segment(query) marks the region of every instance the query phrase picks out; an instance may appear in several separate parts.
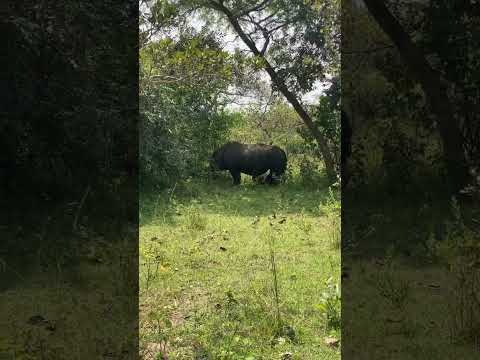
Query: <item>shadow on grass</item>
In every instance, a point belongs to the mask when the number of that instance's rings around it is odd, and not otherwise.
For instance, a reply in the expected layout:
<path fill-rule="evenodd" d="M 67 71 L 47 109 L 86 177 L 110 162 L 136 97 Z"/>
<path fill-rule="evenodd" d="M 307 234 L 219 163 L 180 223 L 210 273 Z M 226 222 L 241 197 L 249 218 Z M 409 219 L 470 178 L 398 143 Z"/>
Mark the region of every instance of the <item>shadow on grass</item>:
<path fill-rule="evenodd" d="M 382 256 L 393 248 L 399 255 L 417 257 L 428 251 L 426 242 L 432 235 L 437 240 L 441 240 L 445 232 L 445 222 L 452 218 L 451 205 L 452 198 L 442 187 L 432 187 L 408 192 L 389 192 L 381 187 L 373 189 L 348 189 L 343 191 L 342 200 L 344 209 L 342 227 L 342 242 L 344 246 L 355 246 L 356 257 L 367 259 L 373 257 Z M 469 212 L 469 205 L 465 204 L 464 210 Z M 349 255 L 348 251 L 344 254 Z"/>
<path fill-rule="evenodd" d="M 476 276 L 466 270 L 467 258 L 456 258 L 455 247 L 439 252 L 452 235 L 459 239 L 465 238 L 456 223 L 446 224 L 455 220 L 453 212 L 451 194 L 440 187 L 426 186 L 418 191 L 387 191 L 381 188 L 347 190 L 343 192 L 342 246 L 347 247 L 342 253 L 343 278 L 342 283 L 342 329 L 346 329 L 342 336 L 342 355 L 362 359 L 391 358 L 394 353 L 396 358 L 423 359 L 473 359 L 478 357 L 478 328 L 472 327 L 474 316 L 466 316 L 468 321 L 462 322 L 467 308 L 471 315 L 478 313 L 475 297 L 467 290 L 474 287 Z M 456 196 L 463 221 L 467 222 L 478 210 L 478 206 Z M 470 309 L 467 304 L 475 304 Z"/>
<path fill-rule="evenodd" d="M 66 201 L 60 202 L 43 201 L 32 199 L 27 203 L 17 202 L 14 207 L 0 209 L 0 293 L 8 289 L 19 288 L 30 285 L 30 278 L 38 273 L 48 272 L 52 269 L 58 269 L 76 271 L 78 265 L 90 262 L 86 253 L 89 246 L 99 249 L 107 248 L 127 239 L 131 249 L 137 249 L 136 240 L 137 236 L 132 229 L 136 229 L 136 225 L 125 220 L 125 215 L 114 213 L 115 209 L 110 211 L 108 215 L 94 202 L 83 207 L 75 224 L 75 230 L 73 225 L 76 218 L 76 208 Z"/>
<path fill-rule="evenodd" d="M 231 215 L 243 217 L 266 216 L 276 213 L 289 214 L 296 214 L 301 213 L 313 215 L 319 215 L 319 206 L 331 196 L 327 182 L 309 186 L 293 179 L 277 185 L 258 184 L 243 176 L 241 185 L 233 185 L 230 178 L 224 176 L 214 179 L 203 179 L 187 180 L 161 192 L 144 194 L 140 195 L 140 225 L 146 225 L 160 218 L 165 223 L 174 223 L 174 219 L 181 207 L 196 206 L 203 214 L 221 214 L 227 216 Z"/>

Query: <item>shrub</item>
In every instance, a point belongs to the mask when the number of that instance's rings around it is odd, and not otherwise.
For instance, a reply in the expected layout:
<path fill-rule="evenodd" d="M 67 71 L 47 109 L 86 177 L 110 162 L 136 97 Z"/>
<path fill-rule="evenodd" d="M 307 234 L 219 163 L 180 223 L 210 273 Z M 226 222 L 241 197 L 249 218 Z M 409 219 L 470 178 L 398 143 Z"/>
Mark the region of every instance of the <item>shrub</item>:
<path fill-rule="evenodd" d="M 341 326 L 341 290 L 339 284 L 334 282 L 333 278 L 331 277 L 326 280 L 325 285 L 325 290 L 322 294 L 320 299 L 320 303 L 317 304 L 316 307 L 321 313 L 324 318 L 325 322 L 325 331 L 336 331 L 340 330 Z"/>

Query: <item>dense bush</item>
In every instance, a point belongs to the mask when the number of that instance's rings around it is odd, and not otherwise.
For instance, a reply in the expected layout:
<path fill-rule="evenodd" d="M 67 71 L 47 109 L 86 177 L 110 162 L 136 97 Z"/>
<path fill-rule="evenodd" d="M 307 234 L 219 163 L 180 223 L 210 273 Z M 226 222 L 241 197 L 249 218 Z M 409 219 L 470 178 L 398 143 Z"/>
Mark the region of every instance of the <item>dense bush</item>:
<path fill-rule="evenodd" d="M 228 85 L 227 81 L 230 75 L 229 57 L 219 49 L 214 37 L 202 35 L 184 34 L 177 40 L 167 39 L 151 43 L 142 49 L 140 55 L 140 109 L 141 117 L 140 140 L 140 173 L 142 186 L 164 188 L 182 179 L 201 174 L 206 170 L 208 157 L 218 145 L 225 141 L 229 127 L 234 117 L 226 111 L 221 99 L 221 93 Z"/>
<path fill-rule="evenodd" d="M 25 204 L 31 208 L 36 200 L 53 199 L 56 203 L 78 200 L 89 184 L 96 194 L 105 194 L 106 198 L 117 199 L 125 194 L 113 189 L 113 183 L 120 183 L 135 188 L 135 170 L 137 155 L 137 108 L 136 103 L 137 74 L 129 70 L 137 65 L 137 3 L 130 1 L 121 6 L 112 6 L 111 2 L 88 1 L 80 2 L 66 0 L 61 2 L 42 2 L 26 1 L 9 4 L 10 16 L 0 18 L 0 26 L 4 39 L 5 61 L 2 67 L 6 76 L 2 80 L 2 106 L 0 110 L 0 142 L 2 146 L 0 165 L 1 199 L 11 198 L 15 205 Z"/>
<path fill-rule="evenodd" d="M 191 176 L 202 175 L 206 169 L 208 156 L 225 140 L 229 125 L 232 120 L 233 116 L 224 111 L 216 112 L 203 104 L 198 104 L 199 100 L 195 93 L 180 94 L 174 90 L 159 93 L 155 99 L 157 103 L 148 111 L 142 112 L 140 138 L 140 161 L 142 186 L 157 186 L 161 188 L 168 186 L 178 180 Z M 178 106 L 180 102 L 184 102 L 182 107 Z"/>

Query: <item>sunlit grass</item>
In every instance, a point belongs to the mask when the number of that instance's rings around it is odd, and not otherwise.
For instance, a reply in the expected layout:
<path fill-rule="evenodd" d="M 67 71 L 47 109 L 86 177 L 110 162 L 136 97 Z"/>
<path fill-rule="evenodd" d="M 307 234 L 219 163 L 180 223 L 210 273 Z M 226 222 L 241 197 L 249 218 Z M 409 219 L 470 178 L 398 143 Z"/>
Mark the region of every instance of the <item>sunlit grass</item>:
<path fill-rule="evenodd" d="M 326 280 L 331 277 L 338 282 L 340 270 L 340 248 L 332 245 L 332 236 L 338 229 L 332 228 L 333 204 L 338 202 L 326 188 L 308 189 L 293 183 L 274 186 L 257 185 L 246 179 L 241 186 L 233 187 L 228 179 L 222 178 L 207 184 L 192 182 L 184 190 L 180 187 L 170 201 L 155 204 L 156 200 L 150 197 L 142 204 L 140 239 L 140 286 L 141 350 L 145 358 L 152 358 L 160 353 L 167 353 L 170 359 L 283 359 L 340 359 L 340 351 L 325 345 L 324 338 L 329 335 L 340 337 L 339 329 L 326 330 L 324 316 L 318 309 L 322 292 L 326 289 Z M 273 290 L 275 275 L 278 287 L 278 309 Z M 162 209 L 153 216 L 152 209 L 156 206 Z M 272 250 L 275 258 L 272 264 Z"/>

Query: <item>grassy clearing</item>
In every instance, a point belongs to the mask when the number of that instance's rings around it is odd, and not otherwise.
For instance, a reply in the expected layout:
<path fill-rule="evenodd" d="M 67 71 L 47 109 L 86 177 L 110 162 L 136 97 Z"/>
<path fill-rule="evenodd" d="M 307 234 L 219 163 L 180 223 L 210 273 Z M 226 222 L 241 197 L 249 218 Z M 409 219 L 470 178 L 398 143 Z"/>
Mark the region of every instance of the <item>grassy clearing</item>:
<path fill-rule="evenodd" d="M 36 251 L 30 251 L 16 257 L 10 256 L 5 261 L 0 273 L 0 359 L 47 359 L 51 360 L 62 359 L 82 360 L 112 357 L 116 358 L 135 359 L 137 354 L 133 350 L 137 348 L 135 311 L 138 306 L 136 294 L 136 279 L 131 276 L 136 268 L 137 251 L 133 246 L 132 236 L 124 241 L 107 241 L 91 233 L 78 238 L 69 239 L 68 244 L 65 238 L 56 232 L 51 237 L 47 235 Z M 8 241 L 12 234 L 2 233 L 4 241 Z"/>
<path fill-rule="evenodd" d="M 230 179 L 222 178 L 208 183 L 192 182 L 170 193 L 142 198 L 140 218 L 140 316 L 141 354 L 148 359 L 225 359 L 340 359 L 339 346 L 327 346 L 324 339 L 329 336 L 339 339 L 340 298 L 332 284 L 338 284 L 340 272 L 340 235 L 338 194 L 322 189 L 310 189 L 293 183 L 289 183 L 274 187 L 254 184 L 246 178 L 241 186 L 232 187 Z"/>
<path fill-rule="evenodd" d="M 349 218 L 356 220 L 354 230 L 343 229 L 350 237 L 346 243 L 350 243 L 343 255 L 342 291 L 345 300 L 342 304 L 343 325 L 343 354 L 346 358 L 365 359 L 477 359 L 480 346 L 478 288 L 478 268 L 471 266 L 471 259 L 478 256 L 478 246 L 470 247 L 478 242 L 478 230 L 476 236 L 464 228 L 459 215 L 451 216 L 452 206 L 447 200 L 437 197 L 434 202 L 415 202 L 411 199 L 398 199 L 395 205 L 389 204 L 389 208 L 362 204 L 361 209 L 368 208 L 370 212 L 356 213 Z M 466 219 L 478 217 L 478 211 L 465 206 L 462 211 Z"/>
<path fill-rule="evenodd" d="M 453 324 L 457 311 L 462 308 L 453 302 L 454 287 L 455 281 L 447 271 L 436 265 L 424 266 L 412 265 L 411 260 L 399 257 L 389 264 L 383 258 L 350 262 L 349 277 L 343 284 L 343 297 L 355 300 L 351 303 L 347 302 L 342 304 L 342 313 L 344 317 L 343 329 L 343 338 L 345 339 L 344 356 L 348 358 L 363 359 L 472 359 L 478 358 L 478 349 L 456 333 Z M 354 322 L 347 321 L 354 318 Z M 392 270 L 395 274 L 391 275 Z"/>

